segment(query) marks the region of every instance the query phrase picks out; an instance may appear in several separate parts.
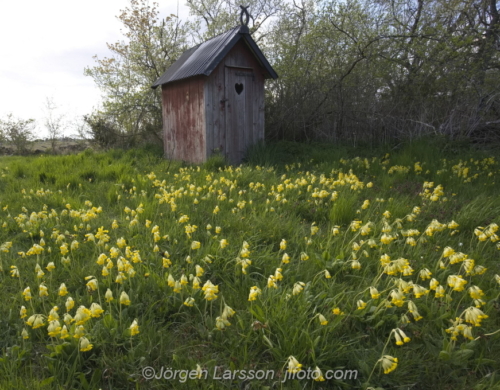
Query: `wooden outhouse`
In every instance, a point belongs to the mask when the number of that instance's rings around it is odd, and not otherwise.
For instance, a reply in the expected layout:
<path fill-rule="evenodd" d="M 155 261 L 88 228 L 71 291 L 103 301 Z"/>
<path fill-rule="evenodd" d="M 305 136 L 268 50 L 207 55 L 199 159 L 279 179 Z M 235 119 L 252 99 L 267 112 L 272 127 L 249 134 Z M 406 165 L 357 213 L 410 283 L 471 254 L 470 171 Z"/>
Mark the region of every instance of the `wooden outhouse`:
<path fill-rule="evenodd" d="M 278 77 L 249 33 L 248 27 L 243 24 L 188 50 L 153 84 L 153 88 L 162 87 L 162 106 L 165 155 L 169 158 L 196 163 L 205 162 L 213 153 L 222 153 L 232 165 L 240 163 L 248 147 L 264 139 L 264 79 Z"/>

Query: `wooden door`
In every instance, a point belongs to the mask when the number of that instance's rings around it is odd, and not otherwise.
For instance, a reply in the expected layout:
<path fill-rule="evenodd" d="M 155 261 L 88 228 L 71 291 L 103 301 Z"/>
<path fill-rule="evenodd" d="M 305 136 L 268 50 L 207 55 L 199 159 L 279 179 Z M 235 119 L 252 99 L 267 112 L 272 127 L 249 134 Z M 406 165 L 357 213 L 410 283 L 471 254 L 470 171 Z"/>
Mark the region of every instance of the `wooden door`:
<path fill-rule="evenodd" d="M 235 164 L 240 164 L 248 147 L 252 142 L 253 138 L 254 116 L 254 106 L 253 102 L 255 94 L 258 92 L 255 74 L 253 68 L 233 67 L 226 66 L 225 71 L 225 85 L 226 107 L 225 113 L 226 155 L 230 163 Z"/>

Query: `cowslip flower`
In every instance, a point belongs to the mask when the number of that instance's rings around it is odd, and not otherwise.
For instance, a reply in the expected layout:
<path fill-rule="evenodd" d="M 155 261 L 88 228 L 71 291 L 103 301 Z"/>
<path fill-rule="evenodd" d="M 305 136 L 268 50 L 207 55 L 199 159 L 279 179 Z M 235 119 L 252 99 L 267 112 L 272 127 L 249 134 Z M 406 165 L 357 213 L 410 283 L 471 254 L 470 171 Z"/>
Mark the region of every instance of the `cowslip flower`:
<path fill-rule="evenodd" d="M 392 332 L 394 334 L 396 341 L 396 345 L 398 345 L 400 346 L 412 340 L 399 328 L 395 328 L 397 329 L 393 329 Z"/>
<path fill-rule="evenodd" d="M 119 301 L 121 305 L 130 305 L 131 303 L 131 302 L 127 293 L 123 291 L 120 296 L 120 300 Z"/>
<path fill-rule="evenodd" d="M 440 285 L 435 288 L 435 297 L 437 298 L 441 298 L 445 296 L 445 290 L 443 286 L 441 285 Z"/>
<path fill-rule="evenodd" d="M 140 333 L 138 324 L 137 319 L 134 319 L 134 320 L 130 326 L 130 328 L 129 326 L 131 336 L 132 336 L 136 335 Z"/>
<path fill-rule="evenodd" d="M 68 294 L 67 288 L 65 284 L 66 283 L 62 283 L 59 288 L 58 291 L 58 295 L 62 297 L 63 296 L 64 296 Z"/>
<path fill-rule="evenodd" d="M 48 335 L 51 337 L 56 337 L 59 335 L 62 328 L 61 327 L 59 321 L 55 320 L 52 321 L 51 320 L 47 329 L 48 333 Z"/>
<path fill-rule="evenodd" d="M 245 241 L 244 242 L 242 248 L 240 251 L 240 257 L 244 258 L 248 258 L 251 252 L 250 252 L 248 248 L 249 248 L 249 244 Z"/>
<path fill-rule="evenodd" d="M 220 242 L 220 248 L 223 249 L 229 245 L 228 241 L 226 240 L 228 239 L 221 239 Z"/>
<path fill-rule="evenodd" d="M 165 268 L 169 268 L 172 264 L 171 260 L 170 259 L 166 257 L 162 257 L 162 266 Z"/>
<path fill-rule="evenodd" d="M 217 299 L 217 295 L 215 295 L 219 292 L 218 290 L 218 286 L 214 285 L 208 280 L 204 285 L 202 288 L 202 292 L 203 291 L 205 296 L 203 297 L 208 301 L 209 301 Z"/>
<path fill-rule="evenodd" d="M 482 290 L 477 286 L 471 286 L 468 290 L 469 293 L 471 298 L 477 300 L 481 298 L 484 294 Z"/>
<path fill-rule="evenodd" d="M 21 306 L 20 313 L 20 318 L 22 319 L 26 317 L 27 315 L 27 308 L 26 310 L 25 306 Z"/>
<path fill-rule="evenodd" d="M 63 317 L 63 321 L 64 321 L 66 325 L 70 325 L 73 321 L 74 323 L 74 319 L 69 313 L 65 313 Z"/>
<path fill-rule="evenodd" d="M 384 371 L 384 374 L 388 374 L 396 369 L 398 361 L 398 359 L 389 355 L 385 355 L 378 361 L 382 363 L 381 364 Z"/>
<path fill-rule="evenodd" d="M 280 250 L 285 250 L 287 245 L 287 243 L 285 239 L 282 239 L 280 243 Z"/>
<path fill-rule="evenodd" d="M 192 241 L 191 245 L 191 249 L 194 250 L 199 249 L 201 247 L 201 243 L 198 241 Z"/>
<path fill-rule="evenodd" d="M 227 318 L 231 318 L 236 312 L 230 307 L 226 304 L 225 304 L 222 315 L 222 317 Z"/>
<path fill-rule="evenodd" d="M 443 257 L 445 258 L 450 256 L 454 254 L 455 252 L 456 251 L 452 248 L 448 246 L 444 248 L 443 253 Z"/>
<path fill-rule="evenodd" d="M 366 307 L 367 303 L 362 300 L 358 300 L 357 303 L 357 310 L 362 310 Z"/>
<path fill-rule="evenodd" d="M 111 302 L 114 298 L 113 299 L 113 294 L 111 290 L 108 288 L 105 294 L 105 298 L 107 303 Z"/>
<path fill-rule="evenodd" d="M 321 371 L 317 365 L 316 367 L 311 374 L 311 377 L 317 382 L 321 382 L 325 381 L 325 377 L 324 377 L 322 372 Z"/>
<path fill-rule="evenodd" d="M 222 316 L 218 316 L 216 319 L 216 327 L 218 330 L 222 330 L 225 329 L 226 326 L 230 326 L 231 324 L 227 319 Z"/>
<path fill-rule="evenodd" d="M 57 312 L 58 311 L 58 307 L 56 306 L 54 306 L 49 313 L 48 320 L 50 322 L 54 321 L 59 319 L 59 316 Z"/>
<path fill-rule="evenodd" d="M 430 272 L 426 267 L 419 272 L 419 276 L 421 280 L 431 279 L 432 272 Z"/>
<path fill-rule="evenodd" d="M 290 256 L 286 253 L 284 253 L 282 257 L 282 263 L 287 264 L 288 264 L 290 260 Z"/>
<path fill-rule="evenodd" d="M 270 275 L 268 279 L 267 286 L 269 288 L 275 288 L 277 289 L 278 287 L 276 283 L 276 277 L 274 275 Z"/>
<path fill-rule="evenodd" d="M 370 286 L 370 294 L 373 300 L 374 299 L 378 299 L 380 296 L 380 294 L 376 288 L 372 286 L 371 288 Z"/>
<path fill-rule="evenodd" d="M 20 274 L 18 268 L 15 266 L 13 265 L 9 268 L 11 268 L 10 273 L 11 273 L 11 277 L 15 277 L 19 278 L 20 276 Z"/>
<path fill-rule="evenodd" d="M 319 227 L 315 225 L 317 224 L 314 222 L 313 222 L 310 229 L 311 233 L 311 236 L 315 235 L 319 230 Z"/>
<path fill-rule="evenodd" d="M 194 298 L 190 297 L 186 299 L 183 304 L 186 306 L 190 307 L 194 306 L 195 300 Z"/>
<path fill-rule="evenodd" d="M 465 321 L 475 326 L 480 326 L 483 319 L 488 318 L 488 314 L 487 316 L 483 311 L 476 307 L 469 307 L 468 309 L 464 310 L 463 314 L 465 315 Z"/>
<path fill-rule="evenodd" d="M 45 325 L 44 316 L 40 314 L 35 314 L 31 316 L 30 316 L 26 322 L 26 324 L 30 326 L 34 329 L 40 328 L 41 327 Z"/>
<path fill-rule="evenodd" d="M 309 259 L 309 257 L 305 252 L 301 252 L 300 256 L 300 260 L 305 261 Z"/>
<path fill-rule="evenodd" d="M 358 270 L 361 269 L 361 263 L 357 260 L 352 260 L 351 264 L 351 268 L 354 269 Z"/>
<path fill-rule="evenodd" d="M 257 299 L 257 298 L 261 293 L 261 289 L 256 286 L 252 286 L 250 290 L 248 301 L 253 301 Z"/>
<path fill-rule="evenodd" d="M 197 277 L 195 276 L 192 281 L 192 288 L 196 290 L 199 289 L 200 289 L 201 280 Z"/>
<path fill-rule="evenodd" d="M 84 324 L 91 319 L 91 311 L 84 306 L 82 304 L 77 310 L 75 315 L 74 318 L 76 325 L 82 325 Z"/>
<path fill-rule="evenodd" d="M 415 320 L 416 321 L 417 321 L 423 318 L 419 313 L 417 308 L 415 304 L 411 301 L 412 300 L 408 301 L 408 308 L 410 312 L 413 316 Z"/>
<path fill-rule="evenodd" d="M 449 286 L 453 288 L 454 291 L 463 291 L 465 287 L 463 286 L 468 282 L 459 275 L 449 275 L 447 279 L 447 282 Z"/>
<path fill-rule="evenodd" d="M 49 295 L 48 293 L 48 289 L 43 283 L 39 285 L 39 296 L 41 297 L 45 297 Z"/>
<path fill-rule="evenodd" d="M 84 279 L 89 281 L 87 283 L 86 285 L 88 289 L 88 290 L 92 292 L 97 290 L 98 286 L 97 280 L 93 277 L 95 276 L 88 276 Z"/>
<path fill-rule="evenodd" d="M 74 307 L 75 303 L 72 297 L 68 297 L 65 303 L 65 306 L 68 313 L 73 307 Z"/>
<path fill-rule="evenodd" d="M 93 347 L 93 346 L 86 337 L 82 336 L 79 341 L 79 347 L 81 352 L 90 351 Z"/>
<path fill-rule="evenodd" d="M 424 295 L 428 294 L 429 290 L 428 290 L 421 286 L 416 284 L 413 284 L 413 292 L 416 298 L 419 298 L 423 296 Z"/>
<path fill-rule="evenodd" d="M 434 278 L 433 277 L 430 281 L 429 285 L 429 289 L 432 290 L 436 290 L 439 285 L 439 282 Z"/>
<path fill-rule="evenodd" d="M 318 319 L 320 323 L 320 324 L 324 326 L 328 324 L 328 320 L 326 320 L 326 319 L 321 313 L 319 314 L 318 315 Z"/>
<path fill-rule="evenodd" d="M 90 307 L 91 316 L 95 318 L 98 318 L 104 311 L 101 306 L 97 303 L 92 303 Z"/>
<path fill-rule="evenodd" d="M 302 367 L 302 363 L 301 365 L 294 356 L 289 356 L 288 361 L 288 372 L 291 373 L 296 373 L 300 371 Z"/>
<path fill-rule="evenodd" d="M 26 302 L 32 299 L 31 291 L 29 286 L 23 290 L 22 294 Z"/>
<path fill-rule="evenodd" d="M 56 268 L 54 262 L 49 262 L 46 267 L 46 269 L 50 272 L 54 270 Z"/>
<path fill-rule="evenodd" d="M 69 337 L 69 333 L 67 329 L 66 325 L 63 325 L 63 326 L 60 331 L 59 336 L 60 339 L 64 339 Z"/>
<path fill-rule="evenodd" d="M 294 284 L 292 292 L 293 295 L 297 295 L 301 293 L 302 292 L 305 285 L 305 283 L 303 282 L 298 282 Z"/>
<path fill-rule="evenodd" d="M 195 266 L 196 276 L 199 277 L 203 276 L 204 272 L 204 270 L 201 266 L 197 265 Z"/>

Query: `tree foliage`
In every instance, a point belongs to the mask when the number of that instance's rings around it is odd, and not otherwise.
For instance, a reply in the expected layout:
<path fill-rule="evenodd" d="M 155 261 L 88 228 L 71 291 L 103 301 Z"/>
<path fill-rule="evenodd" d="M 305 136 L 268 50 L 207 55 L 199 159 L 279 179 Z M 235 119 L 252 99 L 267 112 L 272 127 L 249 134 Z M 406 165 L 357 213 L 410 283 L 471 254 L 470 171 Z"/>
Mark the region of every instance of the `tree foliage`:
<path fill-rule="evenodd" d="M 35 124 L 35 119 L 23 119 L 14 117 L 12 114 L 8 114 L 5 119 L 0 119 L 0 141 L 8 142 L 15 147 L 17 152 L 22 154 L 28 152 L 28 147 L 33 138 L 33 132 Z"/>
<path fill-rule="evenodd" d="M 118 17 L 124 27 L 123 33 L 125 40 L 106 45 L 113 56 L 100 59 L 95 55 L 96 65 L 85 69 L 85 74 L 92 77 L 103 93 L 104 101 L 102 109 L 92 115 L 101 116 L 102 121 L 112 123 L 119 133 L 129 138 L 133 142 L 144 137 L 157 138 L 162 125 L 161 110 L 161 96 L 150 88 L 154 82 L 182 53 L 187 47 L 187 27 L 173 14 L 163 19 L 159 18 L 158 4 L 154 3 L 150 5 L 146 0 L 130 0 L 130 6 L 121 12 Z"/>
<path fill-rule="evenodd" d="M 268 81 L 266 89 L 266 133 L 269 138 L 282 139 L 370 140 L 375 141 L 417 137 L 429 133 L 486 140 L 500 140 L 500 25 L 497 0 L 253 0 L 248 2 L 251 15 L 250 31 L 279 75 L 279 79 Z M 149 128 L 154 132 L 161 130 L 161 105 L 159 92 L 150 91 L 150 86 L 186 48 L 223 32 L 239 23 L 239 5 L 233 0 L 187 0 L 192 18 L 184 23 L 173 15 L 163 20 L 158 20 L 158 4 L 148 5 L 147 0 L 131 0 L 131 6 L 120 14 L 119 19 L 124 23 L 126 41 L 108 45 L 114 57 L 99 60 L 96 66 L 87 70 L 104 92 L 106 99 L 101 113 L 114 121 L 119 130 L 133 135 Z"/>

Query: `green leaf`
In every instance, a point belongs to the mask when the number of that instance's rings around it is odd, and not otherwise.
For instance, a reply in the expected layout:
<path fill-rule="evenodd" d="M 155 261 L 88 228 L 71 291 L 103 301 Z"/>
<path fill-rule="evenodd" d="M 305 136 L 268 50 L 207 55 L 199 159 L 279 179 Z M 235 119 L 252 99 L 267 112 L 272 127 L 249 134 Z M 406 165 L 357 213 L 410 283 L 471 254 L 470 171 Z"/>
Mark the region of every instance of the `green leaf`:
<path fill-rule="evenodd" d="M 453 362 L 456 363 L 460 363 L 458 364 L 464 363 L 472 357 L 474 353 L 474 351 L 469 349 L 465 349 L 457 351 L 453 354 Z"/>
<path fill-rule="evenodd" d="M 448 360 L 451 358 L 450 353 L 446 351 L 442 350 L 441 352 L 440 350 L 439 356 L 439 360 L 447 361 Z"/>
<path fill-rule="evenodd" d="M 50 385 L 53 381 L 54 383 L 55 377 L 53 376 L 46 378 L 40 382 L 40 386 L 42 387 Z"/>
<path fill-rule="evenodd" d="M 105 326 L 109 329 L 117 328 L 116 327 L 116 322 L 110 313 L 107 313 L 103 318 L 103 322 Z"/>

